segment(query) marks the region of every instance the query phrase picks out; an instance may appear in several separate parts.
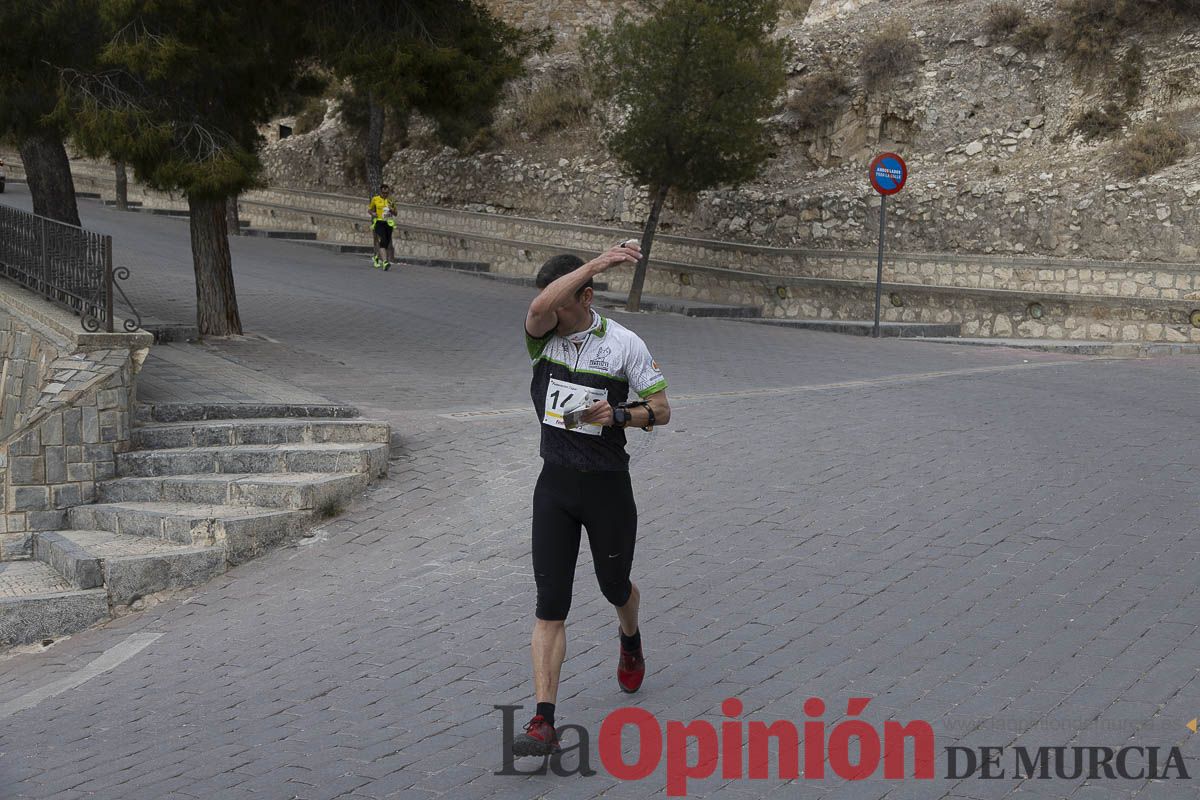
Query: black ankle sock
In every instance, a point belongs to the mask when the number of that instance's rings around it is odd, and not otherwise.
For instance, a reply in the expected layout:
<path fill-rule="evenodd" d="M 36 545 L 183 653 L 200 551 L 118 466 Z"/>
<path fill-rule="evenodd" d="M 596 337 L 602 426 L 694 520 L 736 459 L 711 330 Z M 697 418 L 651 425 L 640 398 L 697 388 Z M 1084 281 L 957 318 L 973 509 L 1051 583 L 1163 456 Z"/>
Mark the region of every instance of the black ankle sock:
<path fill-rule="evenodd" d="M 640 648 L 641 642 L 640 629 L 631 636 L 627 636 L 620 630 L 620 637 L 621 647 L 627 651 L 635 651 Z"/>
<path fill-rule="evenodd" d="M 555 719 L 555 704 L 546 702 L 537 702 L 536 714 L 542 716 L 553 728 Z"/>

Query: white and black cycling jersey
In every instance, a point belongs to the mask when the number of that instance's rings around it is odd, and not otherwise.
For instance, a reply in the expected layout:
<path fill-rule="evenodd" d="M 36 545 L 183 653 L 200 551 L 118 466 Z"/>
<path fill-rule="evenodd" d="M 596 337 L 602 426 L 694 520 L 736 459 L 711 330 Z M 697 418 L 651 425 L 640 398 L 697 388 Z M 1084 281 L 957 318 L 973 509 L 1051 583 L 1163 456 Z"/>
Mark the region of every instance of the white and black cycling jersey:
<path fill-rule="evenodd" d="M 630 398 L 630 390 L 643 399 L 668 388 L 666 380 L 641 338 L 623 326 L 593 311 L 593 325 L 585 332 L 565 337 L 550 332 L 538 339 L 526 334 L 526 341 L 533 368 L 531 395 L 541 426 L 541 455 L 546 461 L 584 471 L 623 471 L 628 469 L 625 431 L 620 427 L 585 425 L 569 430 L 563 424 L 564 413 L 604 398 L 614 407 Z"/>

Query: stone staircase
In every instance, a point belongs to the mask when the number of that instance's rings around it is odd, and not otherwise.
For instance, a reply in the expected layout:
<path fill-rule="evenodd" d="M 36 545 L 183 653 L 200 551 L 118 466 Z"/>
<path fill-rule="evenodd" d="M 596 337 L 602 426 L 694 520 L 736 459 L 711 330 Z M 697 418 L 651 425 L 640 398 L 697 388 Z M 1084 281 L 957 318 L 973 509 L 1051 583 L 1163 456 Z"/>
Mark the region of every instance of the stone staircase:
<path fill-rule="evenodd" d="M 388 424 L 349 416 L 346 407 L 292 406 L 240 407 L 162 406 L 143 410 L 146 419 L 133 431 L 134 450 L 118 455 L 115 478 L 97 483 L 96 502 L 68 510 L 68 529 L 33 534 L 33 562 L 0 562 L 0 591 L 8 580 L 14 588 L 0 595 L 0 646 L 25 643 L 73 632 L 107 617 L 113 607 L 132 605 L 141 597 L 166 590 L 198 585 L 296 535 L 315 523 L 343 512 L 354 496 L 387 471 L 391 432 Z"/>

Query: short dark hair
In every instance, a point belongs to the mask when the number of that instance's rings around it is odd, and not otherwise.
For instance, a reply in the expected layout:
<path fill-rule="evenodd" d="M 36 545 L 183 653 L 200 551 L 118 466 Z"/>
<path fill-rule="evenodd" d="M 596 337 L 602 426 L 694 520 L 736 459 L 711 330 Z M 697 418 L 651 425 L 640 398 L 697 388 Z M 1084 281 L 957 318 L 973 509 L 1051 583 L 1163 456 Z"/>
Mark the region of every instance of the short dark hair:
<path fill-rule="evenodd" d="M 572 254 L 560 254 L 547 260 L 539 270 L 537 274 L 535 284 L 538 289 L 544 289 L 556 279 L 574 271 L 585 263 L 582 258 Z M 587 281 L 576 293 L 577 298 L 585 288 L 593 288 L 593 281 L 590 277 Z"/>
<path fill-rule="evenodd" d="M 381 183 L 379 187 L 380 191 L 385 190 L 390 190 L 390 185 L 386 183 Z"/>

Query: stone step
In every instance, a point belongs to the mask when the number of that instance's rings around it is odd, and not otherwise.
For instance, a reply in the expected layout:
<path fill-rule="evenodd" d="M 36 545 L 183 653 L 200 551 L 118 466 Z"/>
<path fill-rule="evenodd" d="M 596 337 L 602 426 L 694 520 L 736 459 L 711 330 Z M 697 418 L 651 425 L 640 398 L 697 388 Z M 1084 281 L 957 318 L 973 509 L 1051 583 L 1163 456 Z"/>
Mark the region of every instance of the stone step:
<path fill-rule="evenodd" d="M 376 248 L 369 244 L 347 244 L 335 242 L 303 240 L 298 240 L 296 243 L 318 248 L 339 254 L 362 254 L 369 255 L 375 252 Z"/>
<path fill-rule="evenodd" d="M 33 538 L 34 557 L 50 566 L 77 588 L 86 589 L 104 587 L 113 605 L 128 605 L 141 596 L 170 589 L 199 585 L 224 572 L 226 567 L 225 551 L 219 546 L 186 546 L 155 539 L 94 530 L 64 530 L 34 533 Z"/>
<path fill-rule="evenodd" d="M 490 262 L 479 262 L 406 256 L 400 256 L 398 260 L 400 264 L 448 269 L 460 271 L 479 273 L 490 273 Z"/>
<path fill-rule="evenodd" d="M 240 420 L 211 420 L 170 423 L 150 423 L 134 428 L 132 435 L 134 447 L 138 449 L 150 449 L 260 444 L 307 443 L 388 443 L 390 439 L 390 426 L 381 422 L 353 418 L 342 419 L 253 418 Z"/>
<path fill-rule="evenodd" d="M 289 444 L 200 447 L 132 451 L 117 455 L 117 474 L 122 477 L 151 477 L 206 473 L 238 473 L 357 472 L 379 477 L 386 473 L 389 448 L 388 444 L 334 443 L 306 444 Z"/>
<path fill-rule="evenodd" d="M 283 418 L 355 418 L 360 415 L 356 407 L 336 404 L 284 404 L 224 403 L 168 403 L 164 404 L 140 404 L 136 411 L 136 420 L 144 422 L 177 422 L 184 421 Z"/>
<path fill-rule="evenodd" d="M 270 474 L 209 473 L 162 477 L 135 477 L 103 482 L 97 485 L 97 501 L 103 503 L 138 502 L 175 502 L 317 511 L 322 516 L 329 516 L 348 505 L 354 496 L 366 488 L 370 479 L 366 473 L 290 473 Z"/>
<path fill-rule="evenodd" d="M 675 313 L 696 317 L 712 317 L 755 318 L 761 316 L 762 308 L 757 306 L 720 304 L 688 299 L 653 296 L 643 296 L 640 301 L 640 308 L 645 311 Z M 595 289 L 596 305 L 603 307 L 623 309 L 629 297 L 624 293 L 603 291 Z"/>
<path fill-rule="evenodd" d="M 317 235 L 315 232 L 294 230 L 266 229 L 250 227 L 241 228 L 241 235 L 248 236 L 308 242 L 317 240 Z"/>
<path fill-rule="evenodd" d="M 199 339 L 198 326 L 193 323 L 183 323 L 162 321 L 143 318 L 141 328 L 154 335 L 154 344 L 163 344 L 171 342 L 193 342 Z"/>
<path fill-rule="evenodd" d="M 109 617 L 107 592 L 103 589 L 75 590 L 65 578 L 48 565 L 39 561 L 0 561 L 0 647 L 22 645 L 77 632 Z"/>
<path fill-rule="evenodd" d="M 853 335 L 871 336 L 874 321 L 868 320 L 778 319 L 746 319 L 745 321 L 757 324 Z M 880 321 L 880 337 L 918 338 L 927 337 L 959 337 L 962 325 L 956 323 L 941 324 L 937 323 L 902 322 Z"/>
<path fill-rule="evenodd" d="M 223 547 L 227 560 L 232 563 L 241 563 L 264 552 L 270 547 L 300 532 L 313 516 L 313 512 L 257 507 L 161 502 L 120 502 L 77 506 L 68 510 L 69 525 L 75 529 L 98 530 L 124 535 L 160 539 L 191 547 Z"/>

